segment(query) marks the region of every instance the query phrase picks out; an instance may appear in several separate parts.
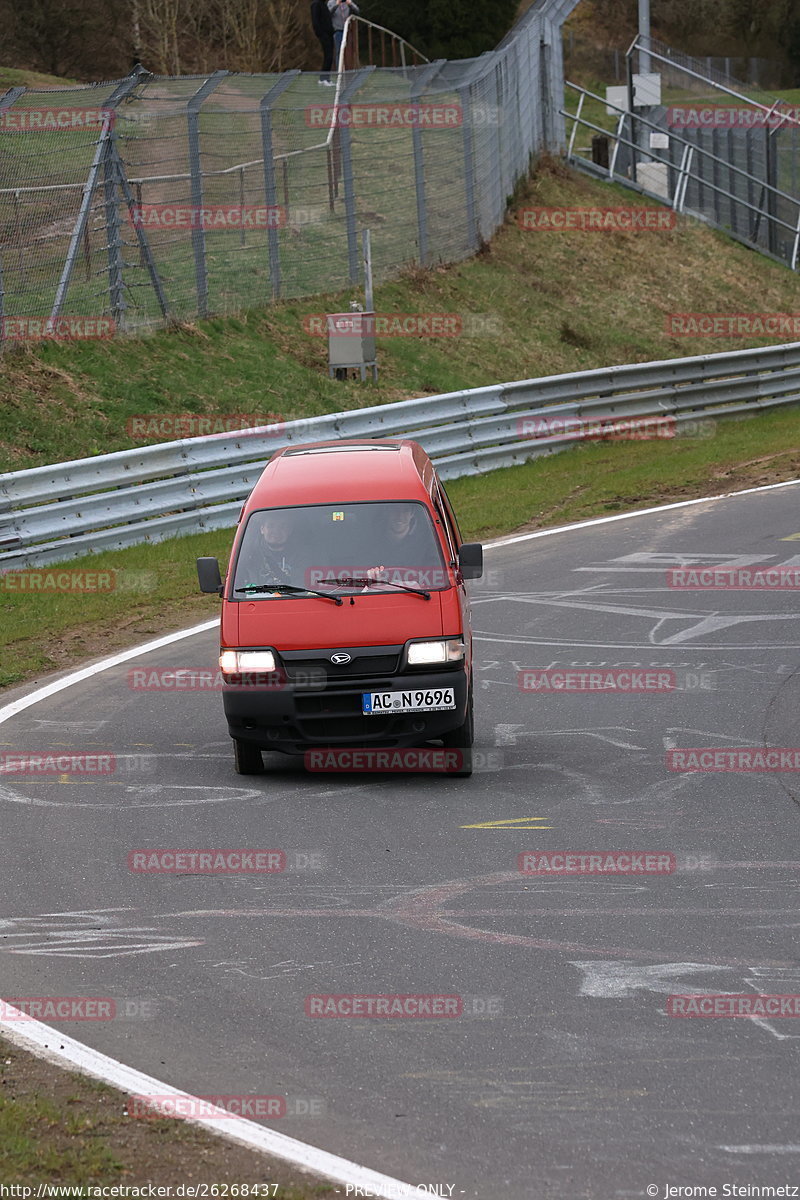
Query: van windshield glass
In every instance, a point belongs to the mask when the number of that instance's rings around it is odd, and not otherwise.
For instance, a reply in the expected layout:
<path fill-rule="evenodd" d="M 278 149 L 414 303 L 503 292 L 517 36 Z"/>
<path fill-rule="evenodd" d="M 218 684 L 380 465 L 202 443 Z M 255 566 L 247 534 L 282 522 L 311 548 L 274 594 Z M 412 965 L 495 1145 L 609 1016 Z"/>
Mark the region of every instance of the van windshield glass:
<path fill-rule="evenodd" d="M 424 503 L 390 501 L 289 507 L 254 511 L 249 517 L 237 559 L 233 591 L 250 599 L 273 599 L 271 593 L 244 593 L 247 586 L 273 584 L 325 591 L 359 593 L 368 590 L 371 595 L 383 591 L 400 594 L 400 585 L 438 591 L 449 586 L 449 579 L 431 517 Z"/>

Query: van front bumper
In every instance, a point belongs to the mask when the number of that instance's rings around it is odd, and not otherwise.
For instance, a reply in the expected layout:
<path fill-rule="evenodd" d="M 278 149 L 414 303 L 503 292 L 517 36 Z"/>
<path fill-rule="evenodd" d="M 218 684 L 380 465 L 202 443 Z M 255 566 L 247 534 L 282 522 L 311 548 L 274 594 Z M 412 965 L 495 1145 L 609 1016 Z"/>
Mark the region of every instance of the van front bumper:
<path fill-rule="evenodd" d="M 225 686 L 223 690 L 223 703 L 231 737 L 268 749 L 299 754 L 313 746 L 382 747 L 409 747 L 440 737 L 462 725 L 466 718 L 469 690 L 466 670 L 463 664 L 456 668 L 431 670 L 379 678 L 373 676 L 299 685 L 289 681 L 271 688 Z M 454 688 L 456 707 L 450 710 L 362 715 L 362 694 L 366 692 L 430 690 Z"/>

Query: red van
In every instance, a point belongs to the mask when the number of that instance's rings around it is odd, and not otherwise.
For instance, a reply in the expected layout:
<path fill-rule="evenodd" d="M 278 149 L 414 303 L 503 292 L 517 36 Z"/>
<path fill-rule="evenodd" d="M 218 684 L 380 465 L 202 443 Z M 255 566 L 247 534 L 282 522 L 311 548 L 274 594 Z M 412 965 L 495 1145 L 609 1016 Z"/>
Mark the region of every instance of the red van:
<path fill-rule="evenodd" d="M 261 773 L 264 749 L 296 754 L 315 748 L 414 747 L 436 739 L 462 751 L 451 773 L 469 775 L 473 734 L 472 644 L 469 603 L 464 581 L 482 576 L 484 554 L 479 543 L 463 543 L 451 506 L 427 452 L 410 440 L 343 440 L 300 445 L 279 450 L 270 460 L 242 509 L 224 584 L 216 558 L 196 560 L 201 591 L 222 595 L 220 651 L 224 706 L 239 774 Z"/>

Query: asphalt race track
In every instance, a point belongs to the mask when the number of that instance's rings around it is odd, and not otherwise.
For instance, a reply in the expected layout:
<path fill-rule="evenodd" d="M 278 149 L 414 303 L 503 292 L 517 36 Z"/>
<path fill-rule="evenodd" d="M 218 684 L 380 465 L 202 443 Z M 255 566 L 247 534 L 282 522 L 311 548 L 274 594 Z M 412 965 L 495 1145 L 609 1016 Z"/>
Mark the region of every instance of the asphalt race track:
<path fill-rule="evenodd" d="M 644 1196 L 648 1185 L 800 1184 L 800 1020 L 761 1017 L 677 1019 L 667 1013 L 670 994 L 800 994 L 798 882 L 799 771 L 670 770 L 666 755 L 677 748 L 800 747 L 800 609 L 797 589 L 681 590 L 667 585 L 667 570 L 687 564 L 800 564 L 800 484 L 502 545 L 487 552 L 487 579 L 472 585 L 476 636 L 477 770 L 468 781 L 434 775 L 316 774 L 275 755 L 264 777 L 236 777 L 219 694 L 210 690 L 145 690 L 129 686 L 131 669 L 214 668 L 217 638 L 212 630 L 96 675 L 18 714 L 0 728 L 2 752 L 96 752 L 116 755 L 116 772 L 84 778 L 0 776 L 4 913 L 0 923 L 0 996 L 110 996 L 118 1001 L 117 1018 L 58 1027 L 92 1046 L 193 1095 L 282 1095 L 288 1100 L 280 1131 L 412 1184 L 439 1184 L 444 1195 L 565 1200 Z M 270 874 L 141 874 L 128 869 L 128 853 L 143 848 L 266 848 L 286 851 L 287 870 Z M 518 676 L 524 669 L 574 666 L 650 667 L 671 685 L 639 694 L 523 691 Z M 307 1017 L 304 999 L 311 994 L 459 996 L 461 1015 L 436 1019 Z M 676 856 L 671 873 L 525 875 L 517 867 L 525 852 L 592 853 L 611 849 Z"/>

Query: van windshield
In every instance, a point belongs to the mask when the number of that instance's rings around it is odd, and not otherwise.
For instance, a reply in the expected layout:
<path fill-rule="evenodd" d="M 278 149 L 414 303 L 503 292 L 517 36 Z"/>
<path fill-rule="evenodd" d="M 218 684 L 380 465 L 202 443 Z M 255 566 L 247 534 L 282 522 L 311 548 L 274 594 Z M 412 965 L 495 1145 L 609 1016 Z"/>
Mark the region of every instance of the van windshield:
<path fill-rule="evenodd" d="M 336 592 L 363 592 L 368 585 L 371 595 L 382 591 L 399 593 L 402 586 L 438 590 L 449 587 L 449 577 L 428 508 L 419 501 L 383 501 L 260 509 L 249 515 L 236 563 L 233 591 L 254 599 L 274 599 L 270 593 L 244 592 L 251 586 L 272 584 Z"/>

